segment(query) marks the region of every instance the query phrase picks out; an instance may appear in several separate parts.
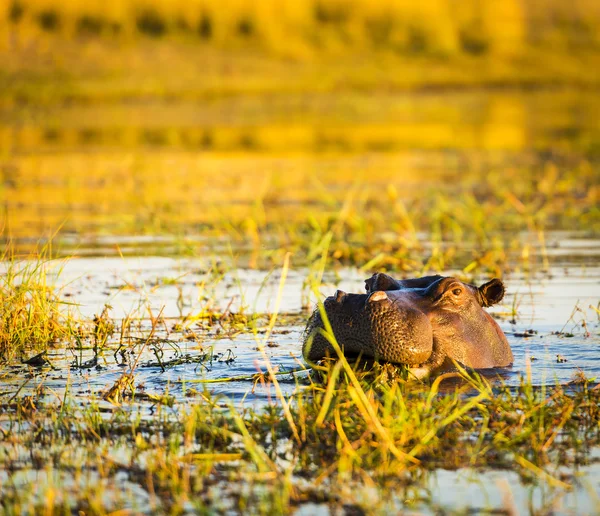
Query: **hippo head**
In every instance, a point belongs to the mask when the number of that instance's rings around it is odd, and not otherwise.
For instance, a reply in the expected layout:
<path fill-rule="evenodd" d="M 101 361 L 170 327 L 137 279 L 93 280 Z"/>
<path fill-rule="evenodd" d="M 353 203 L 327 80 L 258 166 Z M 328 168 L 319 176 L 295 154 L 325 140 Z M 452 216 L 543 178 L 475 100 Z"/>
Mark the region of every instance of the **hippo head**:
<path fill-rule="evenodd" d="M 513 356 L 505 337 L 498 325 L 483 308 L 499 302 L 504 297 L 504 286 L 500 280 L 494 279 L 479 287 L 465 283 L 453 277 L 431 276 L 399 281 L 385 274 L 376 274 L 366 281 L 366 294 L 349 294 L 339 291 L 324 301 L 324 308 L 337 341 L 347 356 L 362 356 L 413 367 L 422 366 L 429 372 L 451 368 L 453 359 L 465 366 L 475 368 L 505 367 L 512 363 Z M 303 352 L 306 359 L 313 362 L 329 356 L 336 358 L 335 350 L 322 333 L 324 326 L 320 311 L 316 309 L 310 319 L 305 332 Z"/>

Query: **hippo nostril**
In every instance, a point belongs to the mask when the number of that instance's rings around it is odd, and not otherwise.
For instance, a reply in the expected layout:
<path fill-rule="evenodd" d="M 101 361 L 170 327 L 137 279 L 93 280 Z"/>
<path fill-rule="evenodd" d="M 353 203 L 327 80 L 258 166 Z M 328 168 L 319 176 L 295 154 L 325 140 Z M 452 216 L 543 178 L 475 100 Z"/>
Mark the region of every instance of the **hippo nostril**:
<path fill-rule="evenodd" d="M 385 291 L 376 291 L 372 293 L 368 299 L 368 303 L 369 302 L 383 301 L 388 299 L 388 297 Z"/>
<path fill-rule="evenodd" d="M 336 290 L 335 294 L 334 295 L 335 301 L 338 303 L 342 303 L 344 299 L 347 295 L 346 293 L 340 290 Z"/>

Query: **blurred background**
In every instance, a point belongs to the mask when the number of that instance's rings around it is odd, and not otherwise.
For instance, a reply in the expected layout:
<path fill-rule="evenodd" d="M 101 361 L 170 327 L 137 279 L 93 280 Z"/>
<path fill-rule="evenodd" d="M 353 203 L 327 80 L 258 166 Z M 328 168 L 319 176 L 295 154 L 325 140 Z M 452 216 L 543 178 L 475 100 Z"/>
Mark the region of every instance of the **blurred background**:
<path fill-rule="evenodd" d="M 600 228 L 599 190 L 600 162 L 600 3 L 596 0 L 422 0 L 85 0 L 4 0 L 0 6 L 0 188 L 2 245 L 25 253 L 51 238 L 55 253 L 96 255 L 237 253 L 245 265 L 261 268 L 279 264 L 285 251 L 293 251 L 295 264 L 310 264 L 328 246 L 335 263 L 404 270 L 457 268 L 499 272 L 515 259 L 521 264 L 546 266 L 552 239 L 596 237 Z"/>

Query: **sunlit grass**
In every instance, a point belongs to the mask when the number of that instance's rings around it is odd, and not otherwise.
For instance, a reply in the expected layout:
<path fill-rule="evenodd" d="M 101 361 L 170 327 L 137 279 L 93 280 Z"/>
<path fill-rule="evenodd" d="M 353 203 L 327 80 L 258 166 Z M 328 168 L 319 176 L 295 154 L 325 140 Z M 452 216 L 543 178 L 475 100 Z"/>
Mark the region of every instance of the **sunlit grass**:
<path fill-rule="evenodd" d="M 33 256 L 28 259 L 18 259 L 8 251 L 2 256 L 0 263 L 1 270 L 0 279 L 0 360 L 12 359 L 24 351 L 43 351 L 69 334 L 69 318 L 64 301 L 48 277 L 47 270 L 49 263 L 47 253 L 44 249 L 41 254 Z"/>
<path fill-rule="evenodd" d="M 56 511 L 61 507 L 101 511 L 135 503 L 140 510 L 180 511 L 191 499 L 199 507 L 220 507 L 281 513 L 306 502 L 365 505 L 364 488 L 376 493 L 370 509 L 401 508 L 408 492 L 423 493 L 431 471 L 466 467 L 512 469 L 526 482 L 548 485 L 558 490 L 572 489 L 575 479 L 564 475 L 565 466 L 587 463 L 590 449 L 598 443 L 598 389 L 586 381 L 567 391 L 562 386 L 535 388 L 525 382 L 518 390 L 491 386 L 483 379 L 472 375 L 450 389 L 439 390 L 447 378 L 422 386 L 361 373 L 347 373 L 337 365 L 322 371 L 322 379 L 303 386 L 289 399 L 292 422 L 285 418 L 280 404 L 260 410 L 238 409 L 206 391 L 188 401 L 177 402 L 175 411 L 155 400 L 154 416 L 135 416 L 141 402 L 130 399 L 108 413 L 97 400 L 81 407 L 67 394 L 60 404 L 37 396 L 21 396 L 2 406 L 3 416 L 10 424 L 3 434 L 0 461 L 9 478 L 4 485 L 3 507 L 15 510 L 31 505 Z M 21 468 L 57 474 L 77 471 L 78 487 L 101 475 L 93 490 L 37 482 L 35 491 L 24 491 L 17 481 Z M 123 492 L 123 478 L 139 491 L 135 494 Z M 36 461 L 18 458 L 23 449 L 28 449 Z M 52 462 L 51 454 L 60 453 L 61 462 Z M 426 507 L 427 497 L 418 501 Z M 52 489 L 57 499 L 47 495 Z"/>
<path fill-rule="evenodd" d="M 0 107 L 28 104 L 53 105 L 75 101 L 101 102 L 139 98 L 167 99 L 208 99 L 245 93 L 271 95 L 284 92 L 338 92 L 340 88 L 352 90 L 444 90 L 465 87 L 552 87 L 563 84 L 580 87 L 597 85 L 600 54 L 600 14 L 594 0 L 579 0 L 567 4 L 559 1 L 513 0 L 500 3 L 490 0 L 484 2 L 437 0 L 420 4 L 396 0 L 372 3 L 365 0 L 258 0 L 196 1 L 136 0 L 101 2 L 30 0 L 10 0 L 0 5 Z M 158 138 L 170 139 L 173 135 L 158 134 Z"/>
<path fill-rule="evenodd" d="M 43 374 L 1 391 L 0 465 L 7 475 L 3 483 L 3 508 L 10 512 L 31 511 L 53 513 L 76 510 L 98 513 L 130 507 L 145 512 L 175 512 L 225 507 L 239 511 L 286 513 L 307 502 L 324 503 L 331 507 L 353 505 L 378 511 L 407 509 L 407 499 L 428 508 L 426 492 L 431 473 L 440 468 L 514 469 L 525 484 L 532 483 L 567 492 L 576 487 L 576 479 L 565 471 L 589 462 L 592 448 L 600 443 L 600 392 L 594 380 L 579 374 L 570 385 L 533 386 L 527 373 L 517 388 L 461 370 L 422 382 L 410 378 L 406 371 L 393 365 L 349 363 L 340 352 L 338 360 L 322 363 L 310 375 L 299 363 L 294 393 L 284 394 L 277 386 L 290 372 L 277 371 L 264 350 L 272 332 L 284 320 L 277 301 L 270 314 L 209 312 L 210 299 L 198 317 L 184 315 L 166 325 L 160 314 L 141 304 L 139 310 L 120 320 L 111 319 L 109 306 L 93 320 L 78 322 L 79 333 L 73 331 L 64 344 L 74 352 L 86 347 L 93 350 L 95 360 L 104 353 L 126 351 L 130 365 L 102 390 L 91 389 L 83 404 L 68 384 L 59 392 Z M 142 354 L 156 346 L 157 369 L 186 364 L 185 360 L 164 361 L 160 346 L 177 344 L 161 337 L 165 331 L 185 335 L 190 322 L 202 322 L 193 329 L 201 335 L 216 326 L 225 338 L 229 330 L 253 333 L 266 369 L 263 374 L 246 377 L 186 380 L 183 393 L 170 384 L 159 393 L 145 393 L 137 376 Z M 219 381 L 260 382 L 275 389 L 273 402 L 258 410 L 210 393 Z M 327 257 L 334 242 L 331 231 L 314 247 L 305 286 L 316 291 L 329 267 Z M 30 272 L 9 284 L 44 285 L 43 254 L 38 261 L 7 263 L 10 278 L 23 269 Z M 223 276 L 209 270 L 200 290 L 209 296 Z M 287 255 L 280 270 L 278 300 L 282 295 L 290 265 Z M 56 303 L 48 310 L 62 321 L 69 316 L 65 306 Z M 38 479 L 33 490 L 20 481 L 21 475 L 35 472 Z M 87 370 L 100 362 L 82 364 L 76 360 L 71 369 Z M 51 332 L 43 324 L 34 335 L 47 335 Z M 335 347 L 336 341 L 326 323 L 324 331 Z M 30 365 L 42 374 L 47 364 Z M 199 359 L 209 360 L 200 346 Z M 37 306 L 50 306 L 35 297 Z"/>
<path fill-rule="evenodd" d="M 438 187 L 421 186 L 408 169 L 375 188 L 366 178 L 368 170 L 356 169 L 358 177 L 339 167 L 332 167 L 317 179 L 308 165 L 292 175 L 275 176 L 269 172 L 270 167 L 299 163 L 295 157 L 234 159 L 226 156 L 207 158 L 159 154 L 130 161 L 107 156 L 84 168 L 83 157 L 50 159 L 47 164 L 54 172 L 50 176 L 30 158 L 18 160 L 22 181 L 6 198 L 8 236 L 26 248 L 32 218 L 49 231 L 64 222 L 64 230 L 90 236 L 90 250 L 94 248 L 95 235 L 178 235 L 161 249 L 159 241 L 127 252 L 227 255 L 229 245 L 253 267 L 267 269 L 280 262 L 287 251 L 292 252 L 294 265 L 309 265 L 320 256 L 323 243 L 329 238 L 333 264 L 352 264 L 366 271 L 378 269 L 413 271 L 442 270 L 458 266 L 471 273 L 482 270 L 499 274 L 510 262 L 528 268 L 548 268 L 546 232 L 563 229 L 587 230 L 592 234 L 600 228 L 596 166 L 586 162 L 560 167 L 493 169 L 483 176 L 478 170 L 452 172 L 460 181 L 451 187 L 447 177 L 440 177 Z M 390 166 L 396 161 L 386 156 L 373 157 L 369 167 Z M 39 199 L 48 196 L 49 191 L 56 208 L 39 210 Z M 119 252 L 110 242 L 98 247 L 100 253 Z M 95 209 L 80 210 L 82 205 Z"/>
<path fill-rule="evenodd" d="M 510 469 L 524 481 L 568 492 L 578 480 L 565 470 L 589 462 L 591 450 L 600 444 L 599 387 L 581 373 L 570 385 L 533 386 L 527 375 L 517 389 L 463 371 L 420 382 L 403 369 L 383 363 L 368 367 L 345 360 L 321 364 L 310 374 L 299 362 L 294 393 L 286 395 L 279 386 L 291 373 L 275 369 L 264 346 L 284 316 L 277 313 L 288 269 L 303 271 L 302 304 L 307 309 L 323 280 L 344 266 L 416 274 L 455 268 L 458 275 L 501 274 L 511 268 L 549 270 L 548 230 L 600 231 L 596 117 L 575 91 L 563 96 L 544 95 L 531 104 L 509 94 L 489 100 L 439 97 L 417 105 L 414 97 L 391 98 L 385 91 L 561 84 L 592 85 L 598 82 L 600 12 L 594 0 L 435 2 L 308 0 L 78 1 L 18 0 L 0 5 L 0 107 L 10 122 L 0 128 L 0 194 L 3 254 L 0 281 L 0 356 L 5 387 L 0 390 L 0 507 L 9 513 L 106 513 L 113 510 L 170 513 L 196 512 L 289 513 L 308 501 L 326 505 L 333 513 L 355 508 L 384 513 L 413 508 L 434 511 L 427 493 L 429 474 L 439 468 Z M 31 239 L 60 228 L 61 253 L 163 254 L 214 258 L 199 283 L 193 309 L 184 302 L 179 278 L 163 278 L 161 283 L 179 289 L 178 317 L 167 321 L 150 308 L 140 287 L 138 307 L 119 320 L 112 318 L 109 304 L 94 319 L 76 321 L 49 276 L 51 252 L 18 260 L 7 250 L 31 251 Z M 266 370 L 257 374 L 173 382 L 161 392 L 146 393 L 137 380 L 143 352 L 156 372 L 211 362 L 215 356 L 206 341 L 234 336 L 251 332 Z M 241 266 L 282 272 L 274 313 L 255 314 L 240 288 L 240 310 L 219 309 L 216 286 L 237 273 L 219 263 L 221 256 Z M 93 383 L 84 397 L 54 387 L 44 358 L 11 372 L 28 353 L 44 351 L 58 341 L 71 361 L 65 374 L 91 379 L 109 353 L 124 368 L 102 388 Z M 270 385 L 276 394 L 266 407 L 241 406 L 213 393 L 218 384 L 233 381 Z M 164 247 L 115 245 L 111 237 L 128 235 L 172 236 Z M 556 114 L 545 109 L 558 98 L 567 106 Z M 179 353 L 180 340 L 194 346 L 194 356 Z M 135 102 L 153 100 L 148 113 Z"/>

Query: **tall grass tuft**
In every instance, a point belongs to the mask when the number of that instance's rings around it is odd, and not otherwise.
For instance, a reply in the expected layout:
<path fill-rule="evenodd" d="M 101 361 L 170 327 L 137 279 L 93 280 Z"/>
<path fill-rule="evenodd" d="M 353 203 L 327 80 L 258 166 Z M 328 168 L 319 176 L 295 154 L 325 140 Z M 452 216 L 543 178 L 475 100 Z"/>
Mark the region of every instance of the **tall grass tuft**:
<path fill-rule="evenodd" d="M 5 253 L 0 264 L 2 271 L 0 278 L 0 360 L 9 360 L 27 349 L 38 352 L 46 350 L 48 345 L 66 336 L 68 332 L 66 322 L 68 317 L 64 312 L 60 295 L 51 285 L 47 276 L 48 260 L 46 250 L 33 259 L 19 260 L 9 253 Z"/>

